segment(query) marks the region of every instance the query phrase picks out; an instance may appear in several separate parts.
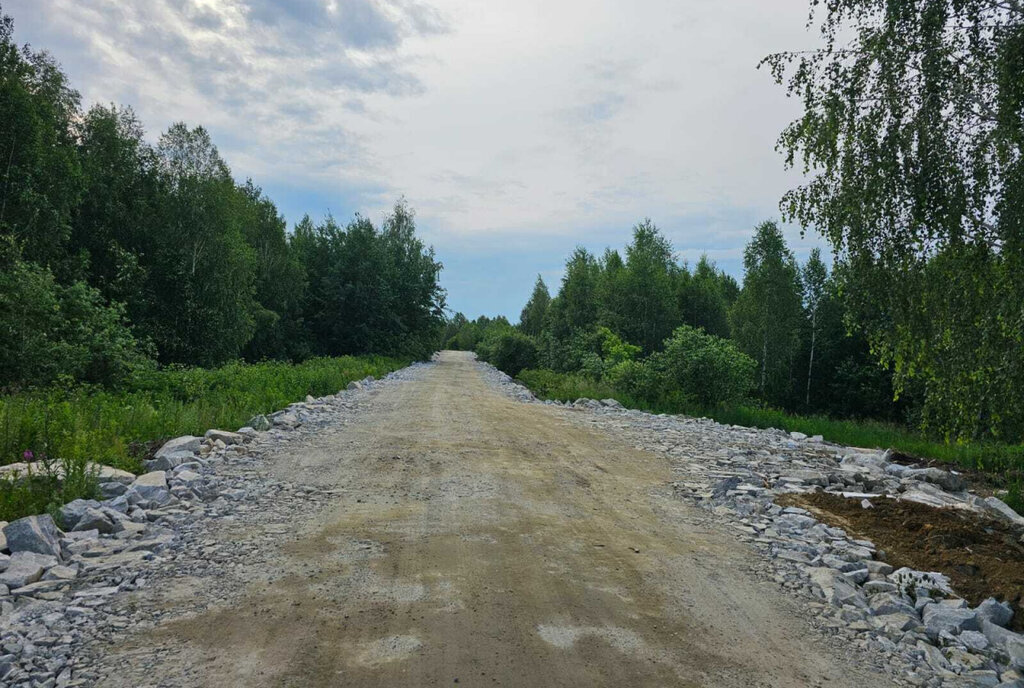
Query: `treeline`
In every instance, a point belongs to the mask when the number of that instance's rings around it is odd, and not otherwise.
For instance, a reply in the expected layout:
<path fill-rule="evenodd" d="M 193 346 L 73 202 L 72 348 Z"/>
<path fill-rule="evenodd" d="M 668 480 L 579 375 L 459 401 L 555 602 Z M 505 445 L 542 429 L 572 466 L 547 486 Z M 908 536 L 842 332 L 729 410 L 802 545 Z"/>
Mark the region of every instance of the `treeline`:
<path fill-rule="evenodd" d="M 290 233 L 274 204 L 251 180 L 238 185 L 205 129 L 175 123 L 151 146 L 131 108 L 98 105 L 84 111 L 60 66 L 47 54 L 14 44 L 12 20 L 0 13 L 0 388 L 43 385 L 57 381 L 118 384 L 140 366 L 162 363 L 214 366 L 237 358 L 301 360 L 314 355 L 374 353 L 421 357 L 433 350 L 443 321 L 444 293 L 438 282 L 441 265 L 416 236 L 412 212 L 400 201 L 379 227 L 359 215 L 344 227 L 329 218 L 318 224 L 306 217 Z"/>
<path fill-rule="evenodd" d="M 907 396 L 894 402 L 891 375 L 874 361 L 864 338 L 848 331 L 839 278 L 829 271 L 817 250 L 800 266 L 775 222 L 760 224 L 744 253 L 743 287 L 704 256 L 692 267 L 677 261 L 671 244 L 649 220 L 636 225 L 624 257 L 609 248 L 600 258 L 579 247 L 568 260 L 558 292 L 553 298 L 540 276 L 516 326 L 503 317 L 468 321 L 459 313 L 449 323 L 446 334 L 449 347 L 474 350 L 510 374 L 537 367 L 561 373 L 581 373 L 636 398 L 652 402 L 672 401 L 694 409 L 753 398 L 771 406 L 801 413 L 819 413 L 833 416 L 908 421 L 916 409 Z"/>

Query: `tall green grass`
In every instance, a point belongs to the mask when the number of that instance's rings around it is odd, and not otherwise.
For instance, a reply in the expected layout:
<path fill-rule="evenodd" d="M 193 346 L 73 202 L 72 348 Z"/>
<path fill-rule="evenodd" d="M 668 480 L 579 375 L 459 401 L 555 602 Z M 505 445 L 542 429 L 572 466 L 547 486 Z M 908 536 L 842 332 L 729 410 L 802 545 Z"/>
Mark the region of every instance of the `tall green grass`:
<path fill-rule="evenodd" d="M 142 372 L 122 391 L 83 387 L 34 391 L 0 397 L 0 466 L 25 460 L 26 451 L 34 460 L 46 459 L 77 476 L 88 461 L 137 472 L 148 447 L 174 436 L 202 433 L 211 428 L 235 429 L 245 424 L 253 415 L 275 411 L 308 395 L 321 396 L 339 391 L 352 381 L 371 375 L 378 377 L 408 364 L 406 360 L 371 356 L 312 359 L 300 364 L 269 362 L 255 364 L 233 363 L 216 369 L 170 368 Z M 45 475 L 28 480 L 0 480 L 0 520 L 10 520 L 77 497 L 90 495 L 95 483 L 87 479 L 60 481 Z"/>
<path fill-rule="evenodd" d="M 760 428 L 779 428 L 790 432 L 795 431 L 810 435 L 822 435 L 826 440 L 839 444 L 865 448 L 894 449 L 915 457 L 946 462 L 987 474 L 995 485 L 1003 487 L 1009 492 L 1004 500 L 1020 513 L 1024 513 L 1024 446 L 989 443 L 953 444 L 927 437 L 906 427 L 872 420 L 846 420 L 817 416 L 800 416 L 775 409 L 741 405 L 701 408 L 671 399 L 655 401 L 640 400 L 619 392 L 606 383 L 578 374 L 562 374 L 547 370 L 523 370 L 517 378 L 540 398 L 569 401 L 584 397 L 596 399 L 613 398 L 627 407 L 653 412 L 708 417 L 721 423 Z"/>

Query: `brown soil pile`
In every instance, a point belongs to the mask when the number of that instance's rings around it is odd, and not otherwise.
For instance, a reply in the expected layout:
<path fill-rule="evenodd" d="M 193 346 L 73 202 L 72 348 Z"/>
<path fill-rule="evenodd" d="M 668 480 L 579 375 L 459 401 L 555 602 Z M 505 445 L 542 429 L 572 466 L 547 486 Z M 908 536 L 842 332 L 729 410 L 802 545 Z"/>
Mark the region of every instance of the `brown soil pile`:
<path fill-rule="evenodd" d="M 777 500 L 780 505 L 805 508 L 830 525 L 842 528 L 856 537 L 870 540 L 886 554 L 886 561 L 896 567 L 906 566 L 919 570 L 941 572 L 949 577 L 956 592 L 975 606 L 990 596 L 1011 603 L 1015 610 L 1014 627 L 1019 630 L 1024 629 L 1024 538 L 1020 530 L 1003 523 L 960 510 L 935 508 L 915 503 L 884 499 L 871 500 L 875 508 L 865 509 L 858 500 L 820 492 L 816 493 L 784 495 Z"/>

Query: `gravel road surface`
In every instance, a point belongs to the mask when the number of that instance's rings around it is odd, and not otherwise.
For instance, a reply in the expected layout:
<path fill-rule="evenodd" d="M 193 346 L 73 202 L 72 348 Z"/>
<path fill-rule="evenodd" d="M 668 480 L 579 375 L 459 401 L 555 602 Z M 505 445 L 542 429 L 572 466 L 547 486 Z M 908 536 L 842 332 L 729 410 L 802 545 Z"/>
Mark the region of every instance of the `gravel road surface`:
<path fill-rule="evenodd" d="M 160 576 L 125 601 L 125 615 L 153 619 L 103 651 L 101 684 L 111 686 L 669 686 L 870 686 L 891 684 L 813 629 L 799 603 L 757 573 L 756 553 L 706 512 L 673 495 L 669 462 L 602 429 L 573 423 L 568 409 L 517 402 L 501 392 L 468 353 L 443 352 L 434 365 L 417 367 L 407 380 L 383 386 L 343 420 L 284 442 L 262 444 L 261 479 L 308 487 L 316 499 L 275 504 L 268 496 L 264 508 L 210 527 L 201 544 L 212 558 L 224 550 L 241 554 L 217 558 L 216 574 Z"/>

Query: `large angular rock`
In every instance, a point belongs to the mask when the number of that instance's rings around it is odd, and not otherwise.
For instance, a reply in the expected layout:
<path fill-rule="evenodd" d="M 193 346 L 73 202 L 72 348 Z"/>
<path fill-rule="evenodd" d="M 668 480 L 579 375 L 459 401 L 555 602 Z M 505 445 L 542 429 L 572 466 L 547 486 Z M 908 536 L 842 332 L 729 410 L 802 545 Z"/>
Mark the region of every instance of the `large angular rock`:
<path fill-rule="evenodd" d="M 834 569 L 826 567 L 810 567 L 806 570 L 811 579 L 822 591 L 826 600 L 836 606 L 850 605 L 866 610 L 868 606 L 865 595 L 841 574 Z"/>
<path fill-rule="evenodd" d="M 55 556 L 26 551 L 20 551 L 11 555 L 6 571 L 0 574 L 0 585 L 5 585 L 12 589 L 19 588 L 39 580 L 48 568 L 58 565 L 58 560 Z"/>
<path fill-rule="evenodd" d="M 1005 520 L 1020 526 L 1024 526 L 1024 518 L 1001 500 L 996 497 L 992 496 L 986 498 L 983 503 L 988 513 L 1000 519 Z"/>
<path fill-rule="evenodd" d="M 96 530 L 100 533 L 105 534 L 110 534 L 122 531 L 124 527 L 119 519 L 112 518 L 110 513 L 118 513 L 108 509 L 105 512 L 97 508 L 88 508 L 84 512 L 73 530 L 78 532 L 85 531 Z"/>
<path fill-rule="evenodd" d="M 917 589 L 921 589 L 930 591 L 937 590 L 947 595 L 952 595 L 949 578 L 942 573 L 917 571 L 906 567 L 902 567 L 889 575 L 889 580 L 897 584 L 901 590 L 909 591 Z"/>
<path fill-rule="evenodd" d="M 238 433 L 214 429 L 210 429 L 205 433 L 205 437 L 207 440 L 214 441 L 221 440 L 225 445 L 240 444 L 245 440 L 244 436 Z"/>
<path fill-rule="evenodd" d="M 201 438 L 188 435 L 169 440 L 156 452 L 153 459 L 146 462 L 147 469 L 151 471 L 164 470 L 169 470 L 191 459 L 199 450 L 202 442 Z"/>
<path fill-rule="evenodd" d="M 966 482 L 960 475 L 934 467 L 918 469 L 905 469 L 897 474 L 904 478 L 921 481 L 937 485 L 945 490 L 952 492 L 964 491 L 967 487 Z M 887 468 L 887 472 L 894 472 L 889 470 Z"/>
<path fill-rule="evenodd" d="M 1002 650 L 1018 668 L 1024 669 L 1024 635 L 1013 632 L 995 624 L 983 618 L 980 622 L 980 630 L 991 643 Z"/>
<path fill-rule="evenodd" d="M 91 466 L 96 466 L 96 474 L 98 482 L 103 483 L 118 483 L 123 485 L 127 485 L 134 481 L 136 476 L 131 472 L 104 465 L 99 465 L 91 464 Z"/>
<path fill-rule="evenodd" d="M 169 501 L 171 496 L 167 484 L 165 471 L 155 471 L 139 476 L 131 485 L 128 492 L 128 501 L 132 503 L 147 502 L 155 504 L 163 504 Z"/>
<path fill-rule="evenodd" d="M 352 391 L 355 390 L 362 390 L 362 384 L 357 381 L 353 381 L 347 384 L 346 390 Z"/>
<path fill-rule="evenodd" d="M 957 635 L 966 630 L 981 630 L 977 612 L 970 609 L 957 609 L 941 604 L 929 604 L 922 609 L 922 616 L 925 626 L 925 630 L 929 637 L 936 638 L 944 631 L 953 635 Z"/>
<path fill-rule="evenodd" d="M 2 529 L 7 540 L 8 549 L 13 553 L 25 551 L 60 557 L 60 532 L 50 515 L 45 514 L 25 517 L 10 523 Z"/>
<path fill-rule="evenodd" d="M 988 598 L 976 608 L 979 619 L 985 619 L 999 626 L 1006 627 L 1008 626 L 1013 617 L 1013 611 L 1009 606 L 992 598 Z"/>
<path fill-rule="evenodd" d="M 201 444 L 201 438 L 189 435 L 185 435 L 168 441 L 158 450 L 154 456 L 158 458 L 161 456 L 185 452 L 193 454 L 199 451 Z"/>
<path fill-rule="evenodd" d="M 59 512 L 61 524 L 65 530 L 70 530 L 75 529 L 75 527 L 87 509 L 95 509 L 99 507 L 99 502 L 93 500 L 77 499 L 64 505 Z"/>

